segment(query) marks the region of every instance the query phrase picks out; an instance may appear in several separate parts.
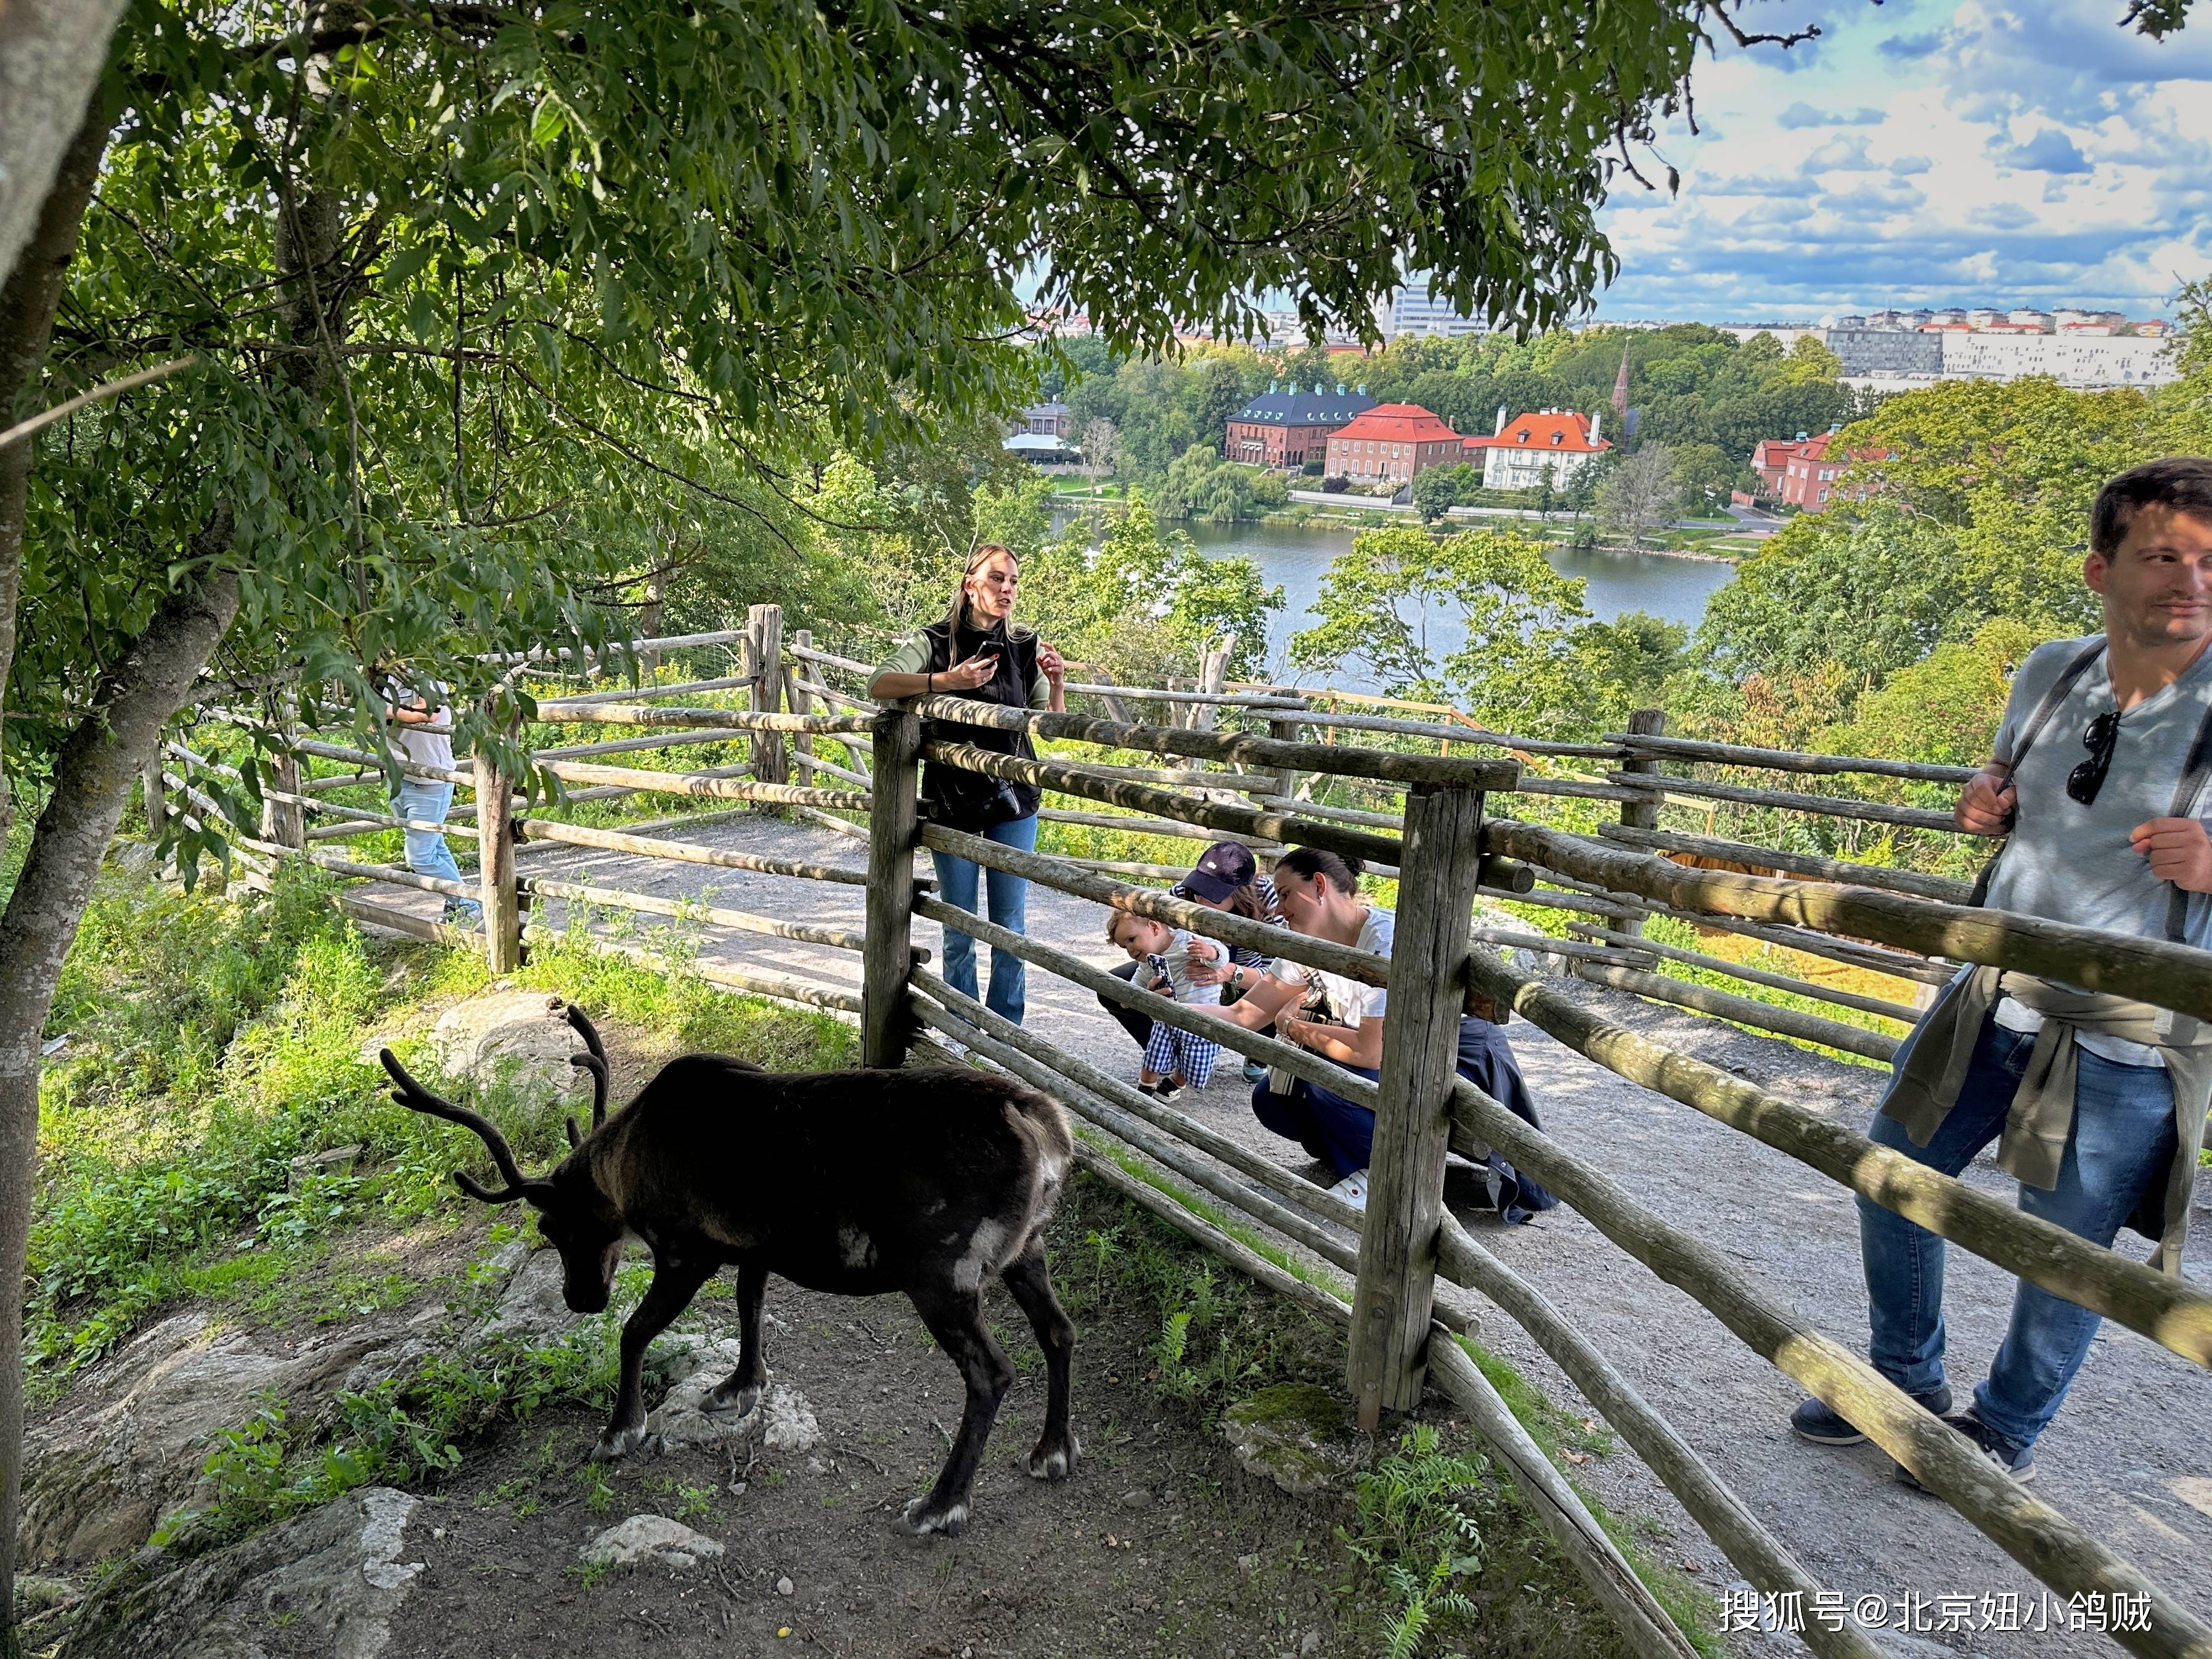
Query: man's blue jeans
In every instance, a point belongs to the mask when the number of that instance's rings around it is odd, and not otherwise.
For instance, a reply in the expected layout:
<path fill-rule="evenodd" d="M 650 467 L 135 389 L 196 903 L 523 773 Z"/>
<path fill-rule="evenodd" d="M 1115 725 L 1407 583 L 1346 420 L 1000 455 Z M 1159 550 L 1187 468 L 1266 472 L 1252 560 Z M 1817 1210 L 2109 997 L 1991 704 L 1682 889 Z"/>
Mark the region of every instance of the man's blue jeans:
<path fill-rule="evenodd" d="M 1026 879 L 998 871 L 984 871 L 969 860 L 933 850 L 932 856 L 942 901 L 974 915 L 978 912 L 979 876 L 988 905 L 988 920 L 1018 934 L 1025 933 Z M 993 950 L 987 1008 L 1018 1025 L 1023 1020 L 1025 1004 L 1025 963 L 1012 952 Z M 948 985 L 972 998 L 977 994 L 975 941 L 969 936 L 947 927 L 943 933 L 943 977 Z M 981 832 L 985 839 L 1024 853 L 1034 851 L 1039 820 L 1033 815 L 990 826 Z"/>
<path fill-rule="evenodd" d="M 448 817 L 454 786 L 448 782 L 408 777 L 391 799 L 394 815 L 407 821 L 443 823 Z M 404 831 L 407 866 L 416 873 L 460 883 L 464 878 L 442 833 L 410 829 Z M 446 898 L 445 914 L 476 916 L 482 911 L 479 902 L 448 895 Z"/>
<path fill-rule="evenodd" d="M 2154 1182 L 2163 1180 L 2175 1152 L 2176 1133 L 2170 1073 L 2160 1068 L 2123 1065 L 2081 1051 L 2075 1121 L 2053 1191 L 2021 1185 L 2020 1208 L 2102 1246 L 2108 1246 Z M 1927 1393 L 1944 1381 L 1943 1240 L 1863 1196 L 1858 1201 L 1863 1261 L 1871 1306 L 1870 1358 L 1876 1369 L 1908 1393 Z M 1975 1413 L 1989 1426 L 2014 1442 L 2030 1445 L 2051 1420 L 2086 1356 L 2100 1319 L 2077 1304 L 2022 1281 L 2017 1288 L 2009 1329 L 1984 1380 L 1975 1389 Z M 1871 1139 L 1946 1174 L 1956 1175 L 2002 1132 L 2015 1088 L 2027 1064 L 2035 1038 L 2000 1027 L 1986 1022 L 1957 1103 L 1925 1148 L 1913 1146 L 1901 1123 L 1878 1113 L 1869 1132 Z"/>

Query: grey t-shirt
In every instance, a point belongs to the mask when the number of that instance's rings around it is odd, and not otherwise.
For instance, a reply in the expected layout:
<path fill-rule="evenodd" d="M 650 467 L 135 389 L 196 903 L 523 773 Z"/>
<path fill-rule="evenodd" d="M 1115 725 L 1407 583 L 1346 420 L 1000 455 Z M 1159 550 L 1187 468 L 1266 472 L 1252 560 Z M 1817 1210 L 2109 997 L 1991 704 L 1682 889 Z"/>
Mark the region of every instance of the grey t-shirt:
<path fill-rule="evenodd" d="M 2206 650 L 2178 680 L 2123 714 L 2110 771 L 2094 803 L 2086 808 L 2065 794 L 2066 779 L 2088 755 L 2083 739 L 2090 721 L 2115 707 L 2106 658 L 2101 656 L 2079 678 L 2040 731 L 2012 777 L 2018 796 L 2015 825 L 1990 884 L 1988 905 L 2071 924 L 2156 939 L 2166 939 L 2172 885 L 2155 877 L 2130 842 L 2130 831 L 2148 819 L 2170 816 L 2190 749 L 2212 702 L 2212 650 Z M 2059 677 L 2096 636 L 2046 643 L 2032 653 L 2015 677 L 1993 751 L 1996 759 L 2010 764 L 2022 728 Z M 2212 945 L 2212 899 L 2191 893 L 2184 927 L 2185 941 L 2201 949 Z M 2208 790 L 2184 812 L 2207 817 L 2212 790 Z"/>

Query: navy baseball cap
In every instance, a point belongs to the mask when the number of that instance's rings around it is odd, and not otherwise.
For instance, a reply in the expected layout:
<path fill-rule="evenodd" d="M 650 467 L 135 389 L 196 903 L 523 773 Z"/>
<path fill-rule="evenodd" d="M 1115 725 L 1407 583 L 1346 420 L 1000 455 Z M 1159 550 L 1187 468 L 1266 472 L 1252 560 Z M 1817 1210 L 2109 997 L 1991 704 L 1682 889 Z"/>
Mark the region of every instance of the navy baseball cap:
<path fill-rule="evenodd" d="M 1202 855 L 1181 884 L 1190 894 L 1211 902 L 1219 902 L 1253 880 L 1257 868 L 1254 855 L 1247 847 L 1235 841 L 1213 843 Z"/>

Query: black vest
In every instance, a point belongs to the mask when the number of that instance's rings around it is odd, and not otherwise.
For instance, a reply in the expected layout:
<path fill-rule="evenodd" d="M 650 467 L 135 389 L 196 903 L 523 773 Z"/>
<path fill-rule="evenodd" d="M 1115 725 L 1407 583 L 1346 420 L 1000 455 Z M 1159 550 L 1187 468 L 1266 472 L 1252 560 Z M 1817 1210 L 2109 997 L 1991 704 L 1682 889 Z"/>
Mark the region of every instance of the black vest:
<path fill-rule="evenodd" d="M 1035 814 L 1040 801 L 1039 791 L 1026 783 L 1006 783 L 969 770 L 926 762 L 920 786 L 922 810 L 931 822 L 978 834 L 992 824 Z M 1002 623 L 986 631 L 963 628 L 957 659 L 965 660 L 981 649 L 995 652 L 999 661 L 992 681 L 955 696 L 1027 710 L 1036 674 L 1037 635 L 1030 632 L 1010 636 Z M 924 742 L 962 743 L 1000 754 L 1036 758 L 1028 732 L 925 719 L 921 728 Z M 939 621 L 921 629 L 930 652 L 923 672 L 942 674 L 953 665 L 957 656 L 945 623 Z"/>

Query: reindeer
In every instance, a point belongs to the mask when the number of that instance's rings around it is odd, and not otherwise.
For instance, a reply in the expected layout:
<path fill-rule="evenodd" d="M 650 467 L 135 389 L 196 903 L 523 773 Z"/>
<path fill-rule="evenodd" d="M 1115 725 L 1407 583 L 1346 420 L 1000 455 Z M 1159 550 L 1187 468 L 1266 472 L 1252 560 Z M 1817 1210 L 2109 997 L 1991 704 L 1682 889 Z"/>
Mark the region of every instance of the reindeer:
<path fill-rule="evenodd" d="M 635 1233 L 653 1252 L 654 1278 L 623 1328 L 618 1398 L 592 1460 L 623 1457 L 647 1438 L 640 1379 L 647 1347 L 723 1265 L 737 1267 L 742 1352 L 735 1370 L 710 1395 L 707 1409 L 746 1413 L 769 1379 L 762 1349 L 762 1308 L 770 1273 L 815 1291 L 855 1297 L 902 1291 L 962 1375 L 967 1395 L 959 1431 L 932 1491 L 906 1504 L 900 1523 L 911 1533 L 957 1534 L 965 1528 L 975 1474 L 1013 1370 L 982 1320 L 981 1284 L 996 1273 L 1029 1318 L 1048 1363 L 1046 1425 L 1027 1468 L 1039 1480 L 1067 1478 L 1080 1449 L 1068 1420 L 1073 1328 L 1053 1291 L 1042 1238 L 1073 1152 L 1062 1107 L 1015 1080 L 963 1067 L 775 1074 L 738 1058 L 699 1053 L 674 1059 L 610 1120 L 606 1054 L 591 1020 L 572 1006 L 566 1016 L 588 1048 L 572 1060 L 593 1078 L 592 1131 L 586 1138 L 568 1118 L 569 1155 L 544 1176 L 525 1177 L 502 1134 L 482 1115 L 429 1092 L 386 1048 L 380 1055 L 401 1104 L 468 1127 L 483 1140 L 505 1184 L 495 1190 L 457 1171 L 460 1188 L 483 1203 L 530 1202 L 562 1261 L 566 1305 L 585 1316 L 606 1309 L 626 1237 Z"/>

